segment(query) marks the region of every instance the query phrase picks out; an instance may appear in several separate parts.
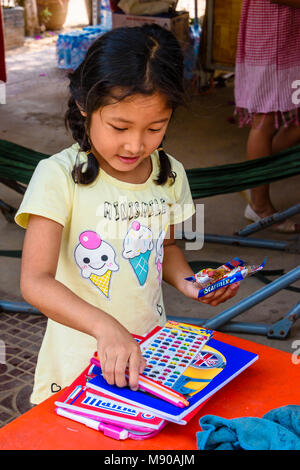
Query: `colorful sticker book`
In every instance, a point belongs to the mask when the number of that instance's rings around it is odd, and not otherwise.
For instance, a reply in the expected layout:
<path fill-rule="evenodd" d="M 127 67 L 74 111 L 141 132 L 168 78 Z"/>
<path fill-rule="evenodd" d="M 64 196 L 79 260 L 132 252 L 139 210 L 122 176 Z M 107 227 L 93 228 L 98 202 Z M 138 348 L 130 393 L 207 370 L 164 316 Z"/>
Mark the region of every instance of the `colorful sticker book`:
<path fill-rule="evenodd" d="M 181 424 L 186 424 L 194 413 L 204 402 L 258 359 L 257 355 L 248 351 L 232 346 L 214 339 L 212 331 L 202 328 L 175 322 L 168 322 L 164 327 L 155 329 L 145 340 L 140 343 L 143 356 L 151 351 L 150 357 L 146 357 L 147 362 L 146 375 L 142 375 L 142 380 L 150 382 L 152 390 L 146 390 L 133 391 L 127 387 L 121 388 L 108 384 L 99 373 L 87 383 L 87 387 L 105 393 L 114 398 L 124 400 L 128 403 L 138 406 L 163 419 Z M 187 403 L 182 406 L 172 403 L 168 399 L 159 397 L 155 386 L 162 387 L 170 393 L 176 393 L 185 399 Z M 192 337 L 197 331 L 201 341 L 197 349 L 194 337 Z M 171 341 L 166 341 L 171 331 L 178 343 L 170 336 Z M 159 384 L 159 377 L 165 377 L 164 381 Z M 162 360 L 164 356 L 167 361 L 164 365 Z M 185 356 L 190 358 L 182 362 Z M 172 373 L 176 371 L 181 372 L 178 374 Z M 161 335 L 162 331 L 167 336 Z M 176 356 L 180 361 L 175 361 Z M 174 335 L 175 329 L 178 335 Z M 187 355 L 190 351 L 192 356 Z M 182 336 L 185 332 L 186 336 Z M 166 372 L 166 376 L 162 375 Z"/>
<path fill-rule="evenodd" d="M 169 321 L 164 327 L 148 339 L 141 343 L 141 351 L 143 356 L 147 361 L 147 366 L 144 371 L 143 375 L 166 387 L 179 392 L 181 388 L 179 384 L 182 376 L 206 343 L 213 336 L 213 331 L 200 327 Z"/>
<path fill-rule="evenodd" d="M 87 382 L 97 375 L 101 374 L 101 370 L 94 365 L 89 365 L 77 379 L 64 392 L 55 403 L 56 407 L 55 411 L 58 415 L 81 422 L 102 432 L 106 435 L 118 439 L 124 439 L 128 438 L 137 439 L 142 439 L 153 436 L 157 433 L 164 427 L 166 423 L 163 419 L 153 415 L 146 411 L 131 404 L 126 403 L 124 400 L 114 399 L 107 394 L 87 388 Z"/>
<path fill-rule="evenodd" d="M 136 337 L 136 339 L 140 344 L 142 356 L 147 360 L 147 366 L 139 378 L 139 388 L 151 394 L 177 406 L 181 407 L 188 406 L 188 402 L 180 390 L 181 386 L 181 378 L 193 360 L 207 342 L 213 336 L 213 331 L 196 326 L 172 321 L 168 321 L 163 328 L 157 327 L 148 335 L 144 338 Z M 92 360 L 98 367 L 101 367 L 98 357 L 97 352 Z"/>

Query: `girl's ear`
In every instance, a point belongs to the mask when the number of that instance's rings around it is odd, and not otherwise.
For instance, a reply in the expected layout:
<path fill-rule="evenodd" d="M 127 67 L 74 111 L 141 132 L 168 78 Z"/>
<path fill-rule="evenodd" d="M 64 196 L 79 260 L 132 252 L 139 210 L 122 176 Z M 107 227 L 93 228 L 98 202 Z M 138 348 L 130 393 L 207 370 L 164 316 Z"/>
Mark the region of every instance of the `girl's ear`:
<path fill-rule="evenodd" d="M 75 101 L 78 108 L 82 116 L 85 117 L 87 116 L 87 114 L 82 108 L 77 101 Z"/>

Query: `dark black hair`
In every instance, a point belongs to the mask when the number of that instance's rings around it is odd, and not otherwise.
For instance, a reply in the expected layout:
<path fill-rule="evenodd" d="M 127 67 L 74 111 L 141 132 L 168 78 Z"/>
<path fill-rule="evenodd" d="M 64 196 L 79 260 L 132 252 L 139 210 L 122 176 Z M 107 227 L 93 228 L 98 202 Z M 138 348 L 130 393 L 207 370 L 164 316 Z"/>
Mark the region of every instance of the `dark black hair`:
<path fill-rule="evenodd" d="M 92 113 L 101 107 L 110 103 L 112 98 L 116 99 L 112 94 L 113 90 L 122 90 L 122 96 L 116 97 L 120 100 L 135 94 L 149 95 L 158 92 L 164 95 L 170 108 L 174 111 L 176 107 L 185 103 L 185 96 L 183 80 L 183 56 L 179 43 L 171 32 L 157 25 L 146 24 L 140 27 L 127 27 L 114 29 L 97 38 L 88 50 L 84 60 L 79 67 L 68 75 L 70 82 L 69 86 L 70 96 L 65 117 L 66 126 L 71 130 L 74 140 L 78 142 L 81 150 L 89 153 L 87 167 L 83 172 L 83 164 L 75 164 L 72 174 L 74 181 L 83 184 L 88 184 L 94 181 L 98 174 L 99 168 L 99 163 L 92 153 L 89 137 L 89 127 Z M 169 159 L 160 146 L 159 150 L 160 164 L 160 172 L 156 180 L 157 184 L 165 184 L 169 178 L 174 179 Z M 81 114 L 80 110 L 86 113 L 86 118 Z"/>

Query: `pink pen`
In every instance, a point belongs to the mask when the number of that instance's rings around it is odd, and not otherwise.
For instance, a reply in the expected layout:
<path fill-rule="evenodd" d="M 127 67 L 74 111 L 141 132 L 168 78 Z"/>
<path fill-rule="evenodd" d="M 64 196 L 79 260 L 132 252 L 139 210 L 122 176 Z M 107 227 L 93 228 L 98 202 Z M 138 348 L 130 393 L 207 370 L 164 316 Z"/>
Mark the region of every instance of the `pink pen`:
<path fill-rule="evenodd" d="M 139 382 L 139 388 L 168 402 L 176 406 L 183 408 L 189 405 L 189 403 L 184 396 L 166 387 L 160 386 L 159 384 L 147 377 L 140 375 Z M 91 359 L 91 363 L 99 367 L 101 367 L 98 359 L 94 357 Z M 127 379 L 129 375 L 125 373 Z"/>
<path fill-rule="evenodd" d="M 189 402 L 185 398 L 184 396 L 177 392 L 165 386 L 162 386 L 151 379 L 140 374 L 139 381 L 139 388 L 168 402 L 174 405 L 182 408 L 188 406 Z M 99 367 L 101 367 L 99 360 L 94 357 L 91 360 L 91 362 Z M 125 373 L 127 380 L 129 374 Z"/>
<path fill-rule="evenodd" d="M 119 440 L 123 440 L 129 438 L 136 440 L 141 440 L 152 437 L 159 433 L 160 429 L 149 431 L 148 432 L 135 430 L 126 430 L 110 424 L 104 424 L 97 421 L 91 418 L 87 418 L 82 416 L 75 413 L 69 412 L 67 410 L 57 407 L 55 410 L 58 415 L 65 417 L 74 421 L 79 422 L 89 427 L 98 431 L 102 431 L 105 436 Z M 163 426 L 163 428 L 166 424 L 166 421 Z"/>
<path fill-rule="evenodd" d="M 93 419 L 87 418 L 83 416 L 68 412 L 68 411 L 61 408 L 56 408 L 55 410 L 58 415 L 68 418 L 74 421 L 79 422 L 85 425 L 90 428 L 103 432 L 105 436 L 113 438 L 119 440 L 123 440 L 128 438 L 128 431 L 113 425 L 100 423 Z"/>
<path fill-rule="evenodd" d="M 140 389 L 144 390 L 144 391 L 156 396 L 157 397 L 163 399 L 163 400 L 172 404 L 179 407 L 183 408 L 187 406 L 184 402 L 181 401 L 174 398 L 168 397 L 167 396 L 160 393 L 156 390 L 155 391 L 151 388 L 149 386 L 149 388 L 143 384 L 140 384 Z"/>

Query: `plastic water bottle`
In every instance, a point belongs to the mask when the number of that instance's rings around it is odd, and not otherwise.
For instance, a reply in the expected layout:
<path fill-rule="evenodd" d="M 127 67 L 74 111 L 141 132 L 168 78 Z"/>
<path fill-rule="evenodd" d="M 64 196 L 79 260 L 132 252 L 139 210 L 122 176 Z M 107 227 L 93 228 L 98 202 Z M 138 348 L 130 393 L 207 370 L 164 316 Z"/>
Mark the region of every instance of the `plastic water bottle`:
<path fill-rule="evenodd" d="M 100 22 L 101 28 L 103 31 L 107 31 L 112 29 L 112 14 L 110 6 L 110 0 L 101 0 L 100 11 Z"/>
<path fill-rule="evenodd" d="M 184 53 L 185 77 L 189 80 L 193 79 L 197 66 L 197 62 L 199 51 L 202 28 L 197 24 L 194 25 L 190 26 L 190 42 Z"/>

